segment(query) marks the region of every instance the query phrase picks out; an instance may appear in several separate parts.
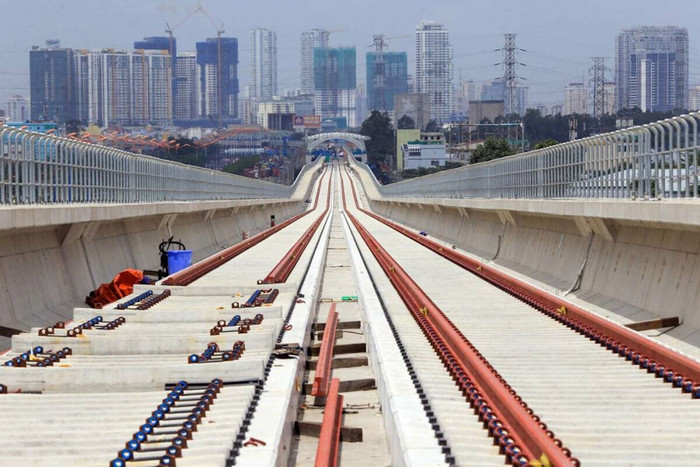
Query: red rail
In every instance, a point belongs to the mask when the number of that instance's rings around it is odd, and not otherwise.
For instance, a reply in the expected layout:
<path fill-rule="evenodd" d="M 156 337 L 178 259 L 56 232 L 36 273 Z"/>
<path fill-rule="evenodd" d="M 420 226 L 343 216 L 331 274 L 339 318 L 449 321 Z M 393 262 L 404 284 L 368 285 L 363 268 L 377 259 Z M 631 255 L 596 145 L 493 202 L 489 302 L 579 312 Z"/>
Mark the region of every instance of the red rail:
<path fill-rule="evenodd" d="M 285 255 L 282 259 L 264 279 L 257 282 L 260 284 L 282 283 L 286 281 L 296 265 L 330 208 L 331 192 L 331 183 L 329 182 L 325 209 L 312 225 L 308 228 L 300 238 Z"/>
<path fill-rule="evenodd" d="M 338 458 L 340 443 L 340 433 L 342 421 L 343 396 L 339 394 L 339 379 L 332 379 L 329 393 L 326 402 L 324 415 L 321 428 L 315 462 L 315 467 L 336 467 L 338 464 Z"/>
<path fill-rule="evenodd" d="M 329 394 L 329 390 L 332 368 L 331 370 L 335 342 L 338 318 L 338 314 L 336 311 L 336 303 L 332 303 L 327 318 L 316 368 L 311 393 L 312 396 L 325 396 Z"/>
<path fill-rule="evenodd" d="M 603 346 L 661 378 L 686 392 L 692 393 L 693 397 L 700 397 L 700 362 L 696 361 L 617 323 L 612 322 L 536 287 L 444 246 L 437 242 L 360 207 L 356 195 L 354 185 L 351 184 L 356 205 L 359 210 L 393 229 L 525 302 L 575 331 L 588 337 Z"/>
<path fill-rule="evenodd" d="M 346 210 L 347 215 L 387 275 L 392 284 L 444 363 L 475 411 L 498 443 L 508 462 L 512 463 L 527 462 L 546 458 L 555 466 L 578 465 L 578 459 L 570 458 L 571 454 L 554 435 L 469 341 L 432 301 L 425 293 L 351 213 Z M 343 205 L 346 206 L 344 184 L 341 177 Z M 360 209 L 355 196 L 356 206 Z"/>
<path fill-rule="evenodd" d="M 254 246 L 280 230 L 315 210 L 317 206 L 323 179 L 326 174 L 325 170 L 319 182 L 319 183 L 313 208 L 295 216 L 273 227 L 267 229 L 220 252 L 213 255 L 191 266 L 168 277 L 163 283 L 164 285 L 179 286 L 186 286 L 229 261 L 243 252 Z"/>

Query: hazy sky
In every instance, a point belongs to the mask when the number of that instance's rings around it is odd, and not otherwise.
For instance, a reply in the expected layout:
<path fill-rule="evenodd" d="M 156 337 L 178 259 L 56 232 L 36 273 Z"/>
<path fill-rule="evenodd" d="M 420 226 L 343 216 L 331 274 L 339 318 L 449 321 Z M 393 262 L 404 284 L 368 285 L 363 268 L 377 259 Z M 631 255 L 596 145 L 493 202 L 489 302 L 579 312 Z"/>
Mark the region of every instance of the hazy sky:
<path fill-rule="evenodd" d="M 690 41 L 690 86 L 700 83 L 700 1 L 664 2 L 657 0 L 507 0 L 495 1 L 459 0 L 313 0 L 201 0 L 217 24 L 223 23 L 226 36 L 239 38 L 239 75 L 242 87 L 248 84 L 250 28 L 263 27 L 276 31 L 278 36 L 278 67 L 280 90 L 299 87 L 299 34 L 316 26 L 339 31 L 331 35 L 331 46 L 357 46 L 359 84 L 365 81 L 365 54 L 374 34 L 382 33 L 391 38 L 389 50 L 409 52 L 409 74 L 414 74 L 415 51 L 414 38 L 415 27 L 422 20 L 433 20 L 447 25 L 454 52 L 455 84 L 460 79 L 486 80 L 502 75 L 500 52 L 493 51 L 503 45 L 503 33 L 517 33 L 517 46 L 527 50 L 519 54 L 519 61 L 528 65 L 520 67 L 519 74 L 530 88 L 529 104 L 563 102 L 563 87 L 570 81 L 587 80 L 592 56 L 605 56 L 609 68 L 608 79 L 613 80 L 615 37 L 621 28 L 643 25 L 671 25 L 688 27 Z M 147 36 L 164 35 L 165 23 L 174 26 L 196 8 L 196 0 L 0 0 L 0 107 L 4 107 L 7 97 L 13 94 L 29 95 L 29 51 L 32 45 L 44 46 L 46 39 L 59 39 L 65 48 L 132 48 L 133 42 Z M 214 27 L 204 15 L 198 13 L 175 29 L 179 51 L 194 50 L 195 42 L 215 36 Z"/>

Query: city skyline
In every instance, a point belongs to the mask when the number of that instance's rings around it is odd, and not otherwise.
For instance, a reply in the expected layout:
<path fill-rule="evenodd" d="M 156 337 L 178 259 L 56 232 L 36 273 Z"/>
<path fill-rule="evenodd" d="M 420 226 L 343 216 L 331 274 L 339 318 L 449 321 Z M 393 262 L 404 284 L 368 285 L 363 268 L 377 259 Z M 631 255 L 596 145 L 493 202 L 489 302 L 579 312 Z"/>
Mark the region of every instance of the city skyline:
<path fill-rule="evenodd" d="M 222 1 L 203 1 L 217 25 L 224 24 L 226 36 L 239 38 L 239 76 L 241 87 L 250 85 L 250 30 L 260 26 L 275 31 L 279 38 L 279 93 L 300 87 L 300 33 L 316 28 L 331 29 L 330 47 L 357 47 L 358 51 L 368 49 L 374 33 L 381 33 L 390 38 L 387 52 L 408 52 L 408 74 L 415 75 L 414 36 L 415 26 L 425 19 L 444 24 L 450 32 L 450 42 L 454 50 L 454 87 L 462 80 L 486 81 L 502 75 L 502 67 L 494 65 L 502 56 L 493 50 L 503 46 L 503 33 L 517 32 L 517 46 L 526 49 L 518 58 L 528 65 L 519 70 L 524 85 L 529 86 L 529 107 L 562 103 L 565 87 L 571 82 L 589 81 L 590 56 L 606 56 L 609 69 L 606 80 L 614 80 L 615 37 L 622 29 L 642 25 L 676 25 L 688 28 L 690 41 L 690 87 L 700 84 L 700 52 L 693 47 L 694 38 L 700 37 L 700 27 L 684 23 L 700 6 L 689 5 L 682 13 L 651 14 L 643 9 L 644 2 L 619 1 L 612 5 L 596 1 L 610 16 L 597 16 L 596 33 L 590 34 L 591 24 L 585 22 L 590 8 L 572 15 L 573 9 L 548 0 L 537 0 L 529 3 L 527 8 L 510 1 L 501 2 L 490 9 L 476 4 L 468 10 L 458 2 L 444 1 L 430 7 L 388 1 L 370 8 L 392 12 L 391 20 L 380 20 L 381 15 L 358 15 L 369 2 L 357 1 L 350 6 L 333 1 L 311 9 L 308 3 L 276 5 L 275 16 L 269 16 L 270 7 L 263 4 L 247 6 L 244 12 L 235 13 Z M 27 52 L 32 45 L 43 46 L 47 39 L 59 39 L 63 47 L 79 49 L 131 48 L 133 42 L 151 36 L 163 36 L 166 22 L 174 27 L 179 51 L 195 51 L 195 43 L 215 36 L 214 26 L 203 14 L 196 14 L 179 24 L 197 5 L 193 1 L 124 1 L 119 8 L 102 2 L 75 2 L 69 5 L 42 4 L 37 15 L 35 0 L 17 4 L 16 15 L 0 17 L 0 28 L 9 39 L 0 49 L 3 64 L 0 68 L 0 101 L 4 105 L 15 93 L 29 98 L 29 67 Z M 523 21 L 518 13 L 538 11 L 546 6 L 547 15 Z M 362 84 L 366 72 L 364 60 L 357 60 L 357 82 Z M 549 40 L 550 31 L 563 27 L 566 33 L 556 41 Z M 91 21 L 74 21 L 76 12 Z M 495 6 L 510 7 L 496 15 Z M 297 17 L 297 21 L 288 21 L 289 15 Z M 633 15 L 613 15 L 633 11 Z M 485 21 L 474 21 L 478 16 Z"/>

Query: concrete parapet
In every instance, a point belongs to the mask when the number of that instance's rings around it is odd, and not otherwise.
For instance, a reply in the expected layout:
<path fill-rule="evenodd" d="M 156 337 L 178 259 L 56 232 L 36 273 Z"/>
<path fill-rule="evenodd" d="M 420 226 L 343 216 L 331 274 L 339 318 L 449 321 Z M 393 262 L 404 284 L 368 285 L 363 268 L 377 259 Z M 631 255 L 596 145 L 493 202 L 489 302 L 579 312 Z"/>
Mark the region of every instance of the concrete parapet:
<path fill-rule="evenodd" d="M 261 199 L 156 203 L 152 204 L 30 206 L 0 207 L 0 349 L 11 344 L 7 337 L 15 330 L 25 331 L 33 327 L 44 327 L 70 318 L 72 309 L 82 304 L 85 296 L 104 282 L 109 282 L 119 271 L 128 268 L 155 270 L 159 268 L 158 243 L 171 236 L 183 242 L 193 253 L 193 261 L 197 261 L 239 242 L 245 234 L 252 235 L 270 226 L 270 216 L 274 215 L 278 223 L 306 210 L 306 202 L 318 173 L 315 166 L 301 174 L 290 199 Z"/>
<path fill-rule="evenodd" d="M 403 198 L 384 197 L 378 191 L 373 176 L 361 165 L 354 165 L 355 182 L 360 182 L 368 195 L 360 200 L 379 214 L 440 239 L 448 245 L 535 283 L 555 294 L 563 295 L 585 307 L 624 324 L 664 317 L 678 316 L 683 324 L 661 335 L 657 329 L 647 333 L 700 357 L 700 258 L 700 201 L 690 199 L 657 201 L 600 199 L 550 200 Z"/>

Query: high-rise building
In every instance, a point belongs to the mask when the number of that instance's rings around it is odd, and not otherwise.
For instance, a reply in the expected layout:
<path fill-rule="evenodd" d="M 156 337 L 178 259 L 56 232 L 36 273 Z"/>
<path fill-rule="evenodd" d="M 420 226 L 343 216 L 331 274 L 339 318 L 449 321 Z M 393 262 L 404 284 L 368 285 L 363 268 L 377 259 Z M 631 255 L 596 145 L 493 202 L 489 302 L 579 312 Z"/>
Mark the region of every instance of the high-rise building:
<path fill-rule="evenodd" d="M 503 100 L 503 93 L 505 86 L 505 84 L 502 78 L 497 78 L 495 79 L 486 81 L 482 83 L 481 88 L 480 99 L 476 99 L 474 100 L 490 101 Z"/>
<path fill-rule="evenodd" d="M 77 118 L 76 100 L 74 94 L 73 51 L 67 48 L 61 48 L 58 41 L 47 41 L 47 48 L 33 47 L 30 53 L 30 88 L 31 116 L 32 120 L 51 120 L 61 123 Z"/>
<path fill-rule="evenodd" d="M 457 120 L 464 120 L 468 117 L 469 111 L 469 100 L 476 100 L 480 94 L 479 86 L 472 79 L 467 81 L 460 81 L 456 89 L 456 92 L 454 100 L 454 114 Z"/>
<path fill-rule="evenodd" d="M 170 54 L 165 50 L 145 50 L 141 49 L 134 51 L 131 55 L 131 69 L 132 79 L 131 84 L 132 98 L 131 125 L 146 125 L 150 124 L 164 127 L 172 124 L 172 73 Z"/>
<path fill-rule="evenodd" d="M 440 122 L 448 122 L 452 114 L 453 100 L 453 52 L 449 42 L 449 32 L 443 25 L 430 21 L 422 21 L 416 29 L 416 92 L 428 94 L 430 102 L 430 117 Z"/>
<path fill-rule="evenodd" d="M 200 80 L 199 79 L 196 54 L 195 52 L 182 52 L 177 55 L 176 62 L 176 76 L 174 118 L 177 120 L 193 120 L 199 117 Z"/>
<path fill-rule="evenodd" d="M 520 116 L 525 114 L 529 104 L 528 99 L 529 87 L 517 83 L 516 90 L 516 94 L 520 111 Z"/>
<path fill-rule="evenodd" d="M 356 109 L 357 121 L 361 125 L 364 120 L 369 116 L 370 111 L 369 113 L 367 94 L 365 85 L 358 83 L 356 91 Z M 393 114 L 393 104 L 391 110 L 391 114 Z"/>
<path fill-rule="evenodd" d="M 256 28 L 251 31 L 250 67 L 250 97 L 258 99 L 269 99 L 278 94 L 277 51 L 277 37 L 275 32 L 260 28 Z"/>
<path fill-rule="evenodd" d="M 686 28 L 667 26 L 663 27 L 637 27 L 629 29 L 623 29 L 617 37 L 616 46 L 616 110 L 638 107 L 643 111 L 669 111 L 675 109 L 684 109 L 687 105 L 688 75 L 688 33 Z"/>
<path fill-rule="evenodd" d="M 100 127 L 132 125 L 131 72 L 131 55 L 125 50 L 107 49 L 93 52 L 94 57 L 93 66 L 98 68 L 97 72 L 99 77 L 97 81 L 100 104 L 98 104 L 99 112 L 97 123 Z"/>
<path fill-rule="evenodd" d="M 377 67 L 377 52 L 369 52 L 366 56 L 366 82 L 367 104 L 371 109 L 384 111 L 393 110 L 394 98 L 396 94 L 404 94 L 408 92 L 408 73 L 407 54 L 404 52 L 382 52 L 383 69 L 383 77 L 379 78 L 376 73 L 382 73 Z M 383 91 L 381 95 L 378 91 L 378 85 L 383 84 Z M 378 83 L 380 78 L 382 83 Z"/>
<path fill-rule="evenodd" d="M 696 86 L 689 89 L 689 99 L 688 110 L 693 112 L 700 110 L 700 86 Z"/>
<path fill-rule="evenodd" d="M 588 90 L 584 83 L 570 83 L 565 90 L 563 113 L 563 115 L 580 114 L 588 114 Z"/>
<path fill-rule="evenodd" d="M 170 112 L 174 112 L 176 94 L 177 92 L 177 82 L 176 69 L 177 65 L 176 61 L 177 53 L 177 43 L 175 37 L 157 36 L 152 37 L 147 37 L 140 41 L 134 42 L 134 50 L 151 50 L 168 52 L 168 61 L 167 65 L 170 70 L 171 78 L 169 93 L 172 102 L 171 106 L 173 110 Z"/>
<path fill-rule="evenodd" d="M 200 115 L 205 118 L 210 118 L 215 125 L 223 124 L 223 120 L 230 120 L 238 117 L 238 95 L 239 91 L 238 68 L 238 40 L 234 38 L 209 38 L 204 42 L 196 42 L 197 58 L 197 63 L 199 67 L 200 90 L 201 94 L 200 103 Z"/>
<path fill-rule="evenodd" d="M 91 123 L 105 127 L 113 126 L 146 125 L 168 126 L 172 124 L 173 115 L 172 108 L 170 54 L 165 50 L 147 50 L 141 49 L 134 51 L 111 49 L 92 50 L 74 50 L 75 94 L 79 120 L 86 124 Z"/>
<path fill-rule="evenodd" d="M 301 94 L 311 94 L 314 90 L 314 49 L 319 48 L 325 49 L 329 47 L 329 31 L 322 29 L 313 29 L 313 30 L 302 33 L 300 38 L 301 42 L 301 60 L 300 64 L 301 76 Z"/>
<path fill-rule="evenodd" d="M 351 127 L 357 126 L 356 99 L 356 49 L 352 48 L 314 48 L 314 83 L 316 112 L 323 118 L 340 117 L 346 117 L 347 125 Z"/>
<path fill-rule="evenodd" d="M 480 96 L 482 101 L 498 101 L 503 99 L 505 84 L 504 80 L 501 78 L 498 78 L 481 83 L 481 91 Z M 523 116 L 528 105 L 527 98 L 529 88 L 517 83 L 515 91 L 519 110 Z"/>
<path fill-rule="evenodd" d="M 18 122 L 23 122 L 29 119 L 29 104 L 28 100 L 24 97 L 20 95 L 13 95 L 7 102 L 7 116 L 9 119 L 9 121 Z"/>

